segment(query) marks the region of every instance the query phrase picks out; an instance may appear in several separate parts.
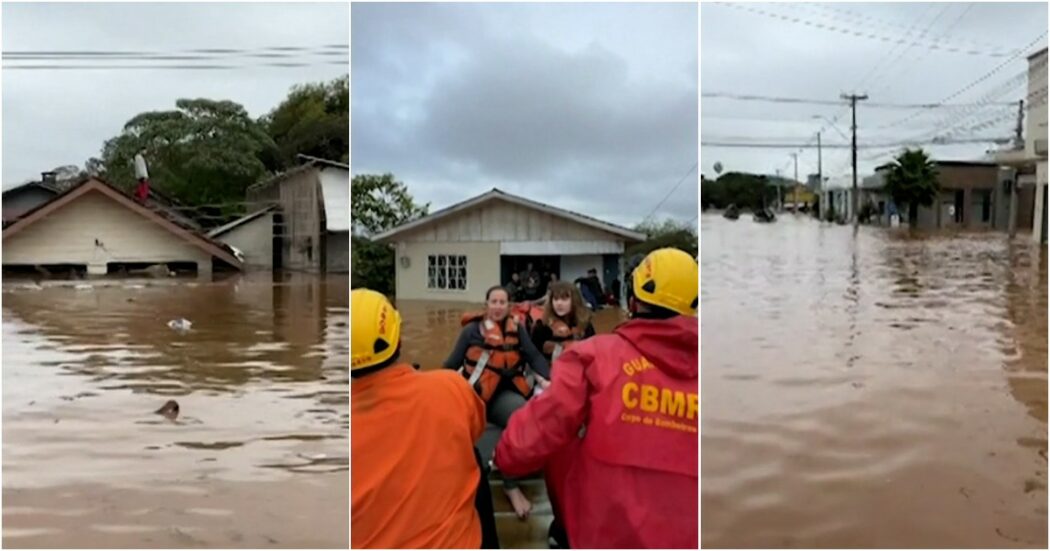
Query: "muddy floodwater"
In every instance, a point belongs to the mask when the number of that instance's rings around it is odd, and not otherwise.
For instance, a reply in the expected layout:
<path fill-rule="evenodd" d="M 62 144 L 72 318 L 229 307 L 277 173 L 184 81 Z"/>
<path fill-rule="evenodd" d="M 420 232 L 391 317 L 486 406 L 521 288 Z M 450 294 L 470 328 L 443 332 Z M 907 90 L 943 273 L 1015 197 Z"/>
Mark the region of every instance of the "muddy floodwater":
<path fill-rule="evenodd" d="M 403 318 L 402 335 L 402 360 L 419 364 L 421 369 L 438 369 L 450 352 L 462 328 L 460 320 L 463 313 L 469 311 L 480 311 L 484 306 L 480 303 L 434 302 L 429 301 L 398 301 L 396 305 Z M 522 490 L 533 502 L 533 510 L 528 520 L 522 521 L 517 518 L 504 494 L 499 480 L 493 479 L 491 485 L 498 532 L 501 548 L 547 548 L 547 530 L 552 519 L 551 508 L 542 478 L 532 477 L 522 483 Z M 626 317 L 620 309 L 607 308 L 595 314 L 593 321 L 596 333 L 608 333 Z"/>
<path fill-rule="evenodd" d="M 772 225 L 705 215 L 701 218 L 702 330 L 702 545 L 710 547 L 1047 547 L 1047 285 L 1046 248 L 1030 244 L 1026 235 L 1012 239 L 993 233 L 910 236 L 896 230 L 832 225 L 786 214 Z"/>
<path fill-rule="evenodd" d="M 348 281 L 346 277 L 236 276 L 214 282 L 176 279 L 61 282 L 3 281 L 3 546 L 8 547 L 348 547 L 349 541 Z M 153 413 L 170 398 L 179 401 L 181 412 L 174 422 Z M 174 331 L 167 323 L 181 317 L 193 322 L 189 331 Z"/>

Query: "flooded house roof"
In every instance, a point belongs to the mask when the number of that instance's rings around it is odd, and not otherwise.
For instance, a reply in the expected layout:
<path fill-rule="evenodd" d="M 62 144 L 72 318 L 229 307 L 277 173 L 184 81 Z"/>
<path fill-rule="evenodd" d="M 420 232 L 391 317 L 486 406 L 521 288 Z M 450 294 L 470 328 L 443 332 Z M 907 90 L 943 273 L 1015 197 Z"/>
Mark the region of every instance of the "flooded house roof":
<path fill-rule="evenodd" d="M 503 201 L 550 214 L 554 216 L 607 232 L 618 236 L 629 242 L 640 242 L 645 241 L 646 235 L 590 216 L 538 202 L 505 192 L 496 187 L 487 192 L 437 211 L 429 215 L 383 232 L 373 237 L 378 241 L 392 241 L 394 237 L 411 230 L 434 223 L 453 215 L 482 205 L 492 201 Z"/>
<path fill-rule="evenodd" d="M 271 188 L 292 177 L 313 169 L 320 169 L 318 178 L 327 231 L 338 232 L 349 231 L 350 227 L 349 198 L 349 165 L 335 161 L 299 154 L 298 159 L 303 163 L 251 186 L 247 190 L 249 194 L 262 191 Z M 327 171 L 323 169 L 337 169 Z"/>
<path fill-rule="evenodd" d="M 163 206 L 155 204 L 143 205 L 124 192 L 101 179 L 93 176 L 89 176 L 80 179 L 73 185 L 50 200 L 27 212 L 3 229 L 2 236 L 5 240 L 88 193 L 98 192 L 130 210 L 150 220 L 180 238 L 240 270 L 242 264 L 228 247 L 211 239 L 200 232 L 199 228 L 184 221 L 184 217 L 179 216 Z"/>
<path fill-rule="evenodd" d="M 207 236 L 210 238 L 216 238 L 252 221 L 257 219 L 263 215 L 277 209 L 276 205 L 271 205 L 244 216 L 219 227 L 208 231 Z"/>

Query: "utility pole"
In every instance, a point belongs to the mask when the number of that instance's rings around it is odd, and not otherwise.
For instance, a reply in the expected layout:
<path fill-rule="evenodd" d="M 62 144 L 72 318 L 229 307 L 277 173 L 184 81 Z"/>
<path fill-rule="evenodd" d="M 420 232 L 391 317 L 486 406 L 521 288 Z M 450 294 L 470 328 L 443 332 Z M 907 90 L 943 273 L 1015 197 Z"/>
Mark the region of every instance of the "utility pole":
<path fill-rule="evenodd" d="M 793 212 L 797 214 L 798 210 L 798 162 L 798 153 L 792 153 L 794 161 L 794 179 L 792 189 L 793 208 Z"/>
<path fill-rule="evenodd" d="M 823 191 L 822 161 L 821 146 L 821 132 L 818 130 L 817 135 L 818 163 L 818 184 L 816 192 L 818 194 L 820 209 L 818 209 L 818 219 L 824 219 L 819 211 L 824 210 Z"/>
<path fill-rule="evenodd" d="M 1024 107 L 1024 101 L 1022 98 L 1019 102 L 1019 107 L 1017 117 L 1017 121 L 1015 129 L 1015 136 L 1014 147 L 1018 149 L 1023 149 L 1024 147 L 1023 127 Z"/>
<path fill-rule="evenodd" d="M 777 185 L 776 183 L 777 191 L 777 210 L 782 212 L 783 208 L 782 190 L 781 177 L 781 169 L 777 169 L 776 173 L 777 177 Z"/>
<path fill-rule="evenodd" d="M 868 100 L 867 94 L 842 94 L 840 98 L 849 100 L 851 105 L 852 115 L 852 142 L 851 146 L 852 158 L 852 215 L 855 227 L 859 225 L 858 210 L 858 194 L 857 171 L 857 137 L 856 109 L 857 101 Z"/>

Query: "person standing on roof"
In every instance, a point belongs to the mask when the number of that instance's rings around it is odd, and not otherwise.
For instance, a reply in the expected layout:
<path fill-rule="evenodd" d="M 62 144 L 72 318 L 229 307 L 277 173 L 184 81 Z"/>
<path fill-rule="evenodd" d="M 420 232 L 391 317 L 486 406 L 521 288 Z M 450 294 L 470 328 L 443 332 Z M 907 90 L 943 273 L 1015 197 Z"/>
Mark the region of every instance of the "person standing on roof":
<path fill-rule="evenodd" d="M 632 318 L 607 335 L 599 335 L 575 344 L 554 362 L 552 382 L 545 392 L 521 408 L 511 419 L 496 449 L 494 463 L 505 476 L 518 476 L 547 466 L 547 476 L 571 545 L 578 548 L 698 548 L 698 413 L 699 329 L 696 313 L 698 305 L 698 266 L 693 257 L 677 249 L 660 249 L 649 254 L 633 272 L 628 300 Z"/>
<path fill-rule="evenodd" d="M 487 484 L 473 445 L 485 428 L 485 404 L 458 374 L 442 370 L 419 372 L 413 366 L 399 361 L 401 317 L 384 295 L 370 290 L 358 289 L 351 292 L 351 479 L 351 548 L 481 548 L 484 527 L 475 502 L 479 483 Z"/>
<path fill-rule="evenodd" d="M 485 432 L 485 437 L 478 443 L 484 460 L 490 459 L 500 434 L 513 413 L 521 408 L 533 394 L 533 384 L 525 369 L 527 364 L 535 375 L 536 382 L 542 388 L 549 384 L 549 364 L 532 343 L 524 323 L 512 316 L 508 293 L 504 288 L 497 286 L 487 290 L 485 312 L 465 314 L 462 319 L 463 329 L 453 350 L 443 364 L 445 368 L 459 370 L 487 405 L 488 418 L 495 430 Z M 524 520 L 531 511 L 531 503 L 522 491 L 517 478 L 504 477 L 503 488 L 518 517 Z M 531 474 L 523 471 L 522 476 Z"/>
<path fill-rule="evenodd" d="M 136 177 L 138 182 L 135 193 L 136 198 L 140 203 L 145 203 L 149 197 L 150 191 L 150 186 L 146 161 L 144 157 L 146 150 L 144 149 L 135 155 L 134 162 Z"/>

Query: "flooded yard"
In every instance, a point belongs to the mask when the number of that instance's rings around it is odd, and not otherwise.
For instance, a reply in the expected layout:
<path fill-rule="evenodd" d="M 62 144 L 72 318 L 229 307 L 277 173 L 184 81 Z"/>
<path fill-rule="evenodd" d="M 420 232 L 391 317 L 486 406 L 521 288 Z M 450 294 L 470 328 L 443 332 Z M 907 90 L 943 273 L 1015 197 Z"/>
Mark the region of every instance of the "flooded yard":
<path fill-rule="evenodd" d="M 3 543 L 4 547 L 274 547 L 345 548 L 349 545 L 348 404 L 348 282 L 346 277 L 282 276 L 275 280 L 267 274 L 209 282 L 175 279 L 73 282 L 4 282 L 3 293 Z M 170 398 L 178 401 L 181 413 L 174 422 L 153 413 Z M 167 327 L 177 317 L 193 322 L 185 333 Z"/>
<path fill-rule="evenodd" d="M 702 217 L 702 387 L 702 545 L 712 547 L 1047 547 L 1047 246 L 1030 245 L 1027 234 L 1011 240 L 1001 233 L 944 234 L 915 237 L 894 230 L 830 225 L 786 214 L 774 224 L 728 221 L 717 215 Z"/>

